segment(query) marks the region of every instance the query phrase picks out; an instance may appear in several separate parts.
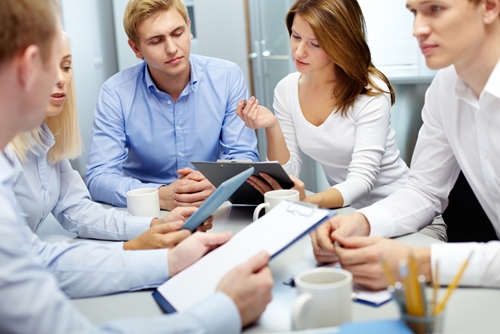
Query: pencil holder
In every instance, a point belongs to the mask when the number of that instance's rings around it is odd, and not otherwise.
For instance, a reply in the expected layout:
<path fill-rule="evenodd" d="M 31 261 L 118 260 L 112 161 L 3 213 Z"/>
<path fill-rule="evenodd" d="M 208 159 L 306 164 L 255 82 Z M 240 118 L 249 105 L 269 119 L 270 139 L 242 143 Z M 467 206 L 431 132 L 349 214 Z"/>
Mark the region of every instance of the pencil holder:
<path fill-rule="evenodd" d="M 404 313 L 401 314 L 401 318 L 412 331 L 416 334 L 420 334 L 443 333 L 443 327 L 444 315 L 445 311 L 444 310 L 437 315 L 415 316 Z"/>

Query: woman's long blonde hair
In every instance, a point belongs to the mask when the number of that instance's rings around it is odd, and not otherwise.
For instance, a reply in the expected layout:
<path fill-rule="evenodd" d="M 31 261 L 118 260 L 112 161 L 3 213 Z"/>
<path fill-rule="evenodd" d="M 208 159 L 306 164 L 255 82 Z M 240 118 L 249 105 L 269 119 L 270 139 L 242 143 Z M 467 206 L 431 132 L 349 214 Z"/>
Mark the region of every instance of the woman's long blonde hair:
<path fill-rule="evenodd" d="M 68 88 L 68 93 L 62 111 L 59 115 L 45 118 L 45 122 L 55 137 L 55 143 L 50 149 L 47 154 L 50 162 L 54 163 L 64 158 L 74 159 L 80 155 L 82 150 L 82 144 L 79 127 L 76 100 L 76 93 L 73 77 Z M 18 158 L 23 162 L 27 160 L 27 152 L 31 151 L 36 154 L 36 148 L 43 147 L 42 134 L 41 126 L 31 131 L 17 134 L 10 144 Z M 64 43 L 69 44 L 69 39 L 66 33 L 63 32 Z"/>
<path fill-rule="evenodd" d="M 314 32 L 320 46 L 335 64 L 335 74 L 337 81 L 336 87 L 332 93 L 335 99 L 334 108 L 339 111 L 344 117 L 349 109 L 353 106 L 356 99 L 360 94 L 375 96 L 385 93 L 391 94 L 391 105 L 396 101 L 394 91 L 387 77 L 372 64 L 370 50 L 366 41 L 365 32 L 365 20 L 357 0 L 296 0 L 288 12 L 286 18 L 286 23 L 290 36 L 294 18 L 296 13 L 309 24 Z M 378 77 L 387 84 L 389 91 L 385 91 L 372 80 L 371 76 Z"/>

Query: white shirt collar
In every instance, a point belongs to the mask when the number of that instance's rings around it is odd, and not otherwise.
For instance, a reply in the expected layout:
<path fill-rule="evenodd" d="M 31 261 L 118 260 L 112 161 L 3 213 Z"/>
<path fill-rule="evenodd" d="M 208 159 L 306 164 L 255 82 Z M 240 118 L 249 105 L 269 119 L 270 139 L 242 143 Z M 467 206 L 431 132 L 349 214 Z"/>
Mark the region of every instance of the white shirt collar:
<path fill-rule="evenodd" d="M 5 153 L 1 152 L 0 153 L 0 185 L 7 183 L 5 182 L 7 181 L 11 181 L 14 173 L 14 165 L 13 163 Z"/>
<path fill-rule="evenodd" d="M 458 76 L 457 83 L 455 89 L 457 96 L 461 99 L 477 108 L 481 100 L 487 95 L 491 95 L 496 99 L 500 99 L 500 60 L 499 60 L 491 73 L 485 86 L 478 99 L 475 94 L 467 83 Z"/>
<path fill-rule="evenodd" d="M 493 70 L 485 86 L 481 95 L 488 94 L 493 95 L 496 99 L 500 99 L 500 58 Z"/>

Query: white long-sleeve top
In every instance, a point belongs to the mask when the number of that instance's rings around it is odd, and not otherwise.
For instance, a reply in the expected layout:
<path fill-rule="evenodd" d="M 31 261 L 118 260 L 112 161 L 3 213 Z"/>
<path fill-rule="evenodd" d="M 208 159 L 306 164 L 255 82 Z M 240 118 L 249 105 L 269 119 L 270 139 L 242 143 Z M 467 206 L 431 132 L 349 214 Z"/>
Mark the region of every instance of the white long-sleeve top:
<path fill-rule="evenodd" d="M 371 226 L 371 234 L 386 237 L 396 236 L 418 231 L 431 219 L 446 208 L 448 196 L 462 170 L 478 200 L 492 224 L 498 237 L 500 234 L 500 61 L 499 61 L 478 98 L 467 84 L 459 78 L 453 66 L 438 72 L 426 94 L 422 117 L 424 122 L 419 134 L 412 161 L 411 169 L 407 185 L 386 199 L 360 211 L 368 218 Z M 463 285 L 500 287 L 500 241 L 487 243 L 465 243 L 434 245 L 431 248 L 432 269 L 438 260 L 440 268 L 440 283 L 445 284 L 449 283 L 471 251 L 475 249 L 474 255 L 461 281 Z M 474 222 L 470 222 L 470 229 L 474 228 Z"/>
<path fill-rule="evenodd" d="M 46 218 L 51 212 L 60 224 L 68 231 L 77 233 L 79 237 L 112 240 L 129 240 L 136 237 L 148 229 L 151 221 L 155 217 L 135 217 L 126 212 L 113 209 L 105 209 L 99 204 L 92 201 L 89 193 L 80 175 L 72 168 L 68 159 L 63 159 L 53 164 L 47 159 L 47 152 L 55 143 L 54 137 L 47 126 L 42 124 L 42 135 L 43 147 L 36 147 L 36 153 L 27 152 L 27 161 L 21 163 L 12 150 L 7 148 L 6 153 L 10 160 L 14 162 L 14 191 L 18 205 L 22 209 L 21 214 L 35 233 Z"/>
<path fill-rule="evenodd" d="M 299 176 L 301 168 L 300 150 L 321 164 L 329 183 L 342 194 L 345 206 L 349 205 L 358 208 L 370 205 L 388 196 L 407 182 L 408 168 L 399 155 L 395 140 L 395 132 L 391 126 L 391 103 L 389 94 L 383 94 L 373 97 L 362 94 L 356 100 L 353 107 L 348 112 L 346 117 L 339 112 L 332 112 L 321 126 L 316 126 L 307 121 L 301 110 L 298 95 L 298 81 L 301 73 L 297 72 L 289 75 L 280 81 L 275 89 L 274 110 L 283 132 L 290 155 L 290 160 L 282 167 L 290 174 Z M 383 90 L 388 90 L 387 86 L 382 80 L 375 80 Z"/>

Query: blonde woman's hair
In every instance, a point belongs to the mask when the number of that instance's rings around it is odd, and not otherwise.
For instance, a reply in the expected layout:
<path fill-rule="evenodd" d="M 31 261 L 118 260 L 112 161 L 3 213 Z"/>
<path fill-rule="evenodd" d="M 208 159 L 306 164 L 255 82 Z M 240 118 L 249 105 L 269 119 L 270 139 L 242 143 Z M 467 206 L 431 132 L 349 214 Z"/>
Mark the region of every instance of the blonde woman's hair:
<path fill-rule="evenodd" d="M 337 84 L 332 94 L 335 99 L 334 108 L 342 113 L 341 115 L 346 116 L 348 110 L 353 106 L 356 99 L 360 94 L 375 96 L 385 93 L 390 93 L 392 105 L 395 101 L 394 91 L 387 77 L 372 64 L 370 50 L 366 41 L 365 32 L 365 21 L 360 7 L 357 0 L 296 0 L 288 12 L 286 18 L 286 25 L 290 35 L 292 34 L 292 26 L 295 15 L 300 15 L 312 28 L 320 46 L 335 64 L 335 73 Z M 372 80 L 371 76 L 378 77 L 387 84 L 389 91 L 385 91 Z"/>
<path fill-rule="evenodd" d="M 172 8 L 178 11 L 187 24 L 189 20 L 187 7 L 182 0 L 130 0 L 127 5 L 125 10 L 123 22 L 125 31 L 129 39 L 133 41 L 137 45 L 141 44 L 138 30 L 139 25 L 148 18 L 156 16 L 162 12 Z"/>
<path fill-rule="evenodd" d="M 50 149 L 47 154 L 50 162 L 55 163 L 63 158 L 73 159 L 79 156 L 82 150 L 82 145 L 79 127 L 76 100 L 76 92 L 73 78 L 69 84 L 67 97 L 60 114 L 56 116 L 46 117 L 45 122 L 55 137 L 55 143 Z M 43 147 L 42 136 L 42 129 L 39 127 L 31 131 L 17 134 L 11 142 L 11 146 L 21 162 L 25 162 L 29 151 L 36 153 L 36 148 Z M 64 42 L 70 44 L 67 35 L 63 32 Z"/>

